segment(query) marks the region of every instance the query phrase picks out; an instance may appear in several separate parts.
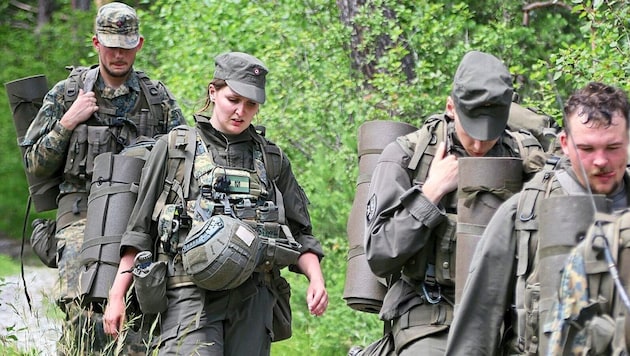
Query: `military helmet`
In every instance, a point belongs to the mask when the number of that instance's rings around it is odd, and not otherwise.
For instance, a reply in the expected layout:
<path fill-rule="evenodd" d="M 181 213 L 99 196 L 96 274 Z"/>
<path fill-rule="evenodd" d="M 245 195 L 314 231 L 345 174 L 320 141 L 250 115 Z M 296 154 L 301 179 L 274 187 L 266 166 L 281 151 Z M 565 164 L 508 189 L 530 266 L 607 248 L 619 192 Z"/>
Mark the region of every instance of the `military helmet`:
<path fill-rule="evenodd" d="M 249 278 L 258 264 L 258 252 L 261 241 L 256 232 L 248 225 L 237 219 L 224 215 L 216 215 L 192 228 L 185 240 L 182 250 L 183 264 L 186 272 L 197 286 L 209 290 L 215 291 L 231 289 L 237 287 Z"/>

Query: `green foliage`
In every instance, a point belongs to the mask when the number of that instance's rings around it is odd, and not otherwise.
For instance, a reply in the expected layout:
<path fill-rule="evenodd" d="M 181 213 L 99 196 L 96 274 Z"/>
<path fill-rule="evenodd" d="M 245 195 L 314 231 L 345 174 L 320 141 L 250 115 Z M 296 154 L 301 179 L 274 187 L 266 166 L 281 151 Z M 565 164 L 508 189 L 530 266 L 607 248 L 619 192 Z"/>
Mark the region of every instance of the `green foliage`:
<path fill-rule="evenodd" d="M 6 25 L 0 26 L 0 48 L 3 54 L 0 58 L 0 81 L 4 83 L 24 77 L 40 74 L 46 75 L 49 86 L 66 77 L 68 73 L 64 66 L 86 64 L 91 51 L 92 14 L 65 9 L 56 13 L 50 26 L 45 26 L 39 34 L 34 34 L 31 29 L 16 29 Z M 28 193 L 28 188 L 22 164 L 20 151 L 17 145 L 16 134 L 10 111 L 5 88 L 3 84 L 0 88 L 0 109 L 2 113 L 2 125 L 0 125 L 0 145 L 3 149 L 0 159 L 0 174 L 3 178 L 3 182 L 0 186 L 0 212 L 0 230 L 12 236 L 20 237 Z M 41 216 L 50 217 L 49 214 L 34 214 L 33 218 Z M 27 18 L 29 23 L 33 22 Z"/>
<path fill-rule="evenodd" d="M 19 265 L 16 265 L 15 261 L 12 260 L 9 256 L 0 254 L 0 278 L 8 276 L 17 274 L 20 270 Z M 0 282 L 0 285 L 4 284 Z"/>

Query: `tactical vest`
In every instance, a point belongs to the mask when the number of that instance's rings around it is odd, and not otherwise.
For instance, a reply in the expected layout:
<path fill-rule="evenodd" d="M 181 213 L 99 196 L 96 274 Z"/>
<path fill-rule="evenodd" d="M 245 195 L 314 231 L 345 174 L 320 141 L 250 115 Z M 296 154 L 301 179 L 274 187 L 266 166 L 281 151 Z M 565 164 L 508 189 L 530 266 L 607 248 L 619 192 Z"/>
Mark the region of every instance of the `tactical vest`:
<path fill-rule="evenodd" d="M 57 223 L 57 228 L 60 229 L 85 216 L 87 208 L 87 198 L 94 168 L 94 160 L 99 154 L 108 152 L 118 153 L 127 146 L 134 143 L 141 136 L 152 137 L 158 134 L 167 133 L 168 125 L 162 107 L 169 98 L 169 94 L 159 82 L 152 81 L 141 71 L 136 71 L 142 92 L 138 97 L 133 108 L 123 117 L 116 116 L 116 107 L 108 100 L 100 98 L 100 92 L 95 91 L 100 110 L 87 121 L 77 126 L 72 133 L 65 165 L 63 169 L 64 182 L 62 184 L 66 190 L 58 200 Z M 77 98 L 79 90 L 89 91 L 93 90 L 99 72 L 98 65 L 90 68 L 85 67 L 69 68 L 73 70 L 65 82 L 64 105 L 67 110 Z"/>
<path fill-rule="evenodd" d="M 286 223 L 282 195 L 275 183 L 279 175 L 282 158 L 281 150 L 261 137 L 254 152 L 255 169 L 251 171 L 245 169 L 219 166 L 214 161 L 212 153 L 194 129 L 180 125 L 168 135 L 169 155 L 166 184 L 154 208 L 153 219 L 158 222 L 158 236 L 160 240 L 158 247 L 159 259 L 164 260 L 172 258 L 180 253 L 188 231 L 215 215 L 229 215 L 246 223 L 255 230 L 259 238 L 263 240 L 265 247 L 261 250 L 260 271 L 269 271 L 275 267 L 280 268 L 297 262 L 299 245 L 293 237 Z M 192 283 L 181 268 L 170 272 L 169 287 L 188 285 Z M 193 178 L 198 182 L 199 196 L 194 198 L 188 196 L 190 183 Z M 273 149 L 276 158 L 269 154 Z"/>
<path fill-rule="evenodd" d="M 434 229 L 434 238 L 430 239 L 434 245 L 427 248 L 413 258 L 403 266 L 402 278 L 408 279 L 411 285 L 418 285 L 418 281 L 436 282 L 442 286 L 453 287 L 455 282 L 456 258 L 456 240 L 457 218 L 456 210 L 457 202 L 456 192 L 451 192 L 444 197 L 442 201 L 445 205 L 447 220 Z M 408 167 L 408 172 L 414 184 L 419 184 L 425 181 L 440 142 L 445 142 L 448 153 L 452 145 L 447 130 L 448 123 L 442 114 L 429 117 L 421 129 L 408 135 L 400 137 L 396 140 L 411 158 Z M 506 130 L 504 139 L 514 152 L 524 159 L 534 151 L 542 151 L 540 144 L 531 134 L 525 131 L 514 132 Z"/>
<path fill-rule="evenodd" d="M 628 300 L 628 284 L 630 280 L 630 270 L 628 266 L 630 255 L 630 212 L 626 210 L 619 216 L 608 214 L 597 214 L 595 223 L 591 225 L 586 236 L 571 253 L 564 267 L 559 290 L 558 304 L 554 305 L 554 313 L 545 326 L 546 332 L 551 334 L 547 355 L 571 354 L 576 355 L 628 355 L 630 340 L 630 320 L 627 316 L 630 311 L 630 300 Z"/>
<path fill-rule="evenodd" d="M 562 197 L 588 199 L 583 188 L 564 170 L 546 170 L 533 177 L 524 187 L 521 193 L 516 212 L 514 224 L 517 246 L 515 301 L 513 340 L 504 339 L 504 347 L 516 353 L 537 355 L 547 347 L 547 339 L 542 328 L 542 320 L 549 315 L 558 285 L 558 279 L 563 260 L 577 243 L 577 235 L 583 235 L 594 214 L 590 204 L 580 203 L 573 207 L 566 202 L 557 203 L 552 200 Z M 598 195 L 597 210 L 607 210 L 606 198 Z M 561 221 L 553 220 L 561 215 L 571 222 L 563 225 Z M 555 231 L 560 227 L 565 231 Z M 573 212 L 566 215 L 566 210 Z M 553 212 L 559 209 L 563 211 Z"/>

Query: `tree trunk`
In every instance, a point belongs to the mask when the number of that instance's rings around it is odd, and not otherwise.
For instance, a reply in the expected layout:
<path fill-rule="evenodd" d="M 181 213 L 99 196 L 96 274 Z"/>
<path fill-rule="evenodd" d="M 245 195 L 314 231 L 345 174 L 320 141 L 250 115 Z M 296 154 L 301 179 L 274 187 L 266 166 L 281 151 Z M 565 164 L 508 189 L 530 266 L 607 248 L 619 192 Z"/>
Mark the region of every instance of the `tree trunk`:
<path fill-rule="evenodd" d="M 86 11 L 90 10 L 91 2 L 91 0 L 72 0 L 72 8 L 76 10 L 81 10 Z"/>
<path fill-rule="evenodd" d="M 44 25 L 50 22 L 55 5 L 55 0 L 38 0 L 38 5 L 37 28 L 37 32 Z"/>
<path fill-rule="evenodd" d="M 369 28 L 355 22 L 354 18 L 363 6 L 375 6 L 371 4 L 366 5 L 367 0 L 337 0 L 341 22 L 352 29 L 350 41 L 350 45 L 351 61 L 353 69 L 360 71 L 368 81 L 374 77 L 378 70 L 377 65 L 378 59 L 385 55 L 390 48 L 397 46 L 408 47 L 405 36 L 399 36 L 397 42 L 393 42 L 389 34 L 385 32 L 385 26 L 382 30 L 373 28 Z M 414 67 L 415 63 L 413 55 L 409 54 L 401 59 L 401 63 L 402 69 L 408 80 L 415 78 L 415 72 Z M 370 11 L 380 11 L 385 18 L 391 21 L 396 21 L 396 13 L 391 9 L 383 5 L 381 8 L 375 8 Z M 363 43 L 365 38 L 371 38 L 365 33 L 380 31 L 373 43 Z M 368 60 L 369 56 L 373 56 L 374 60 Z"/>

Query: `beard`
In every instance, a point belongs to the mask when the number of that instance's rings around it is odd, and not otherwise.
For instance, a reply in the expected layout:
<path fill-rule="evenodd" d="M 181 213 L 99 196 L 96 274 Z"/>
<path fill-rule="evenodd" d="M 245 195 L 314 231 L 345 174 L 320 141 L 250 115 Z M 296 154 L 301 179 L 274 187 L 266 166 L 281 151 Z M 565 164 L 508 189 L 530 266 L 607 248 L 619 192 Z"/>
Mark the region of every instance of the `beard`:
<path fill-rule="evenodd" d="M 124 72 L 115 72 L 110 69 L 109 66 L 102 66 L 104 70 L 107 74 L 108 75 L 115 78 L 125 78 L 129 74 L 131 70 L 131 66 Z"/>

